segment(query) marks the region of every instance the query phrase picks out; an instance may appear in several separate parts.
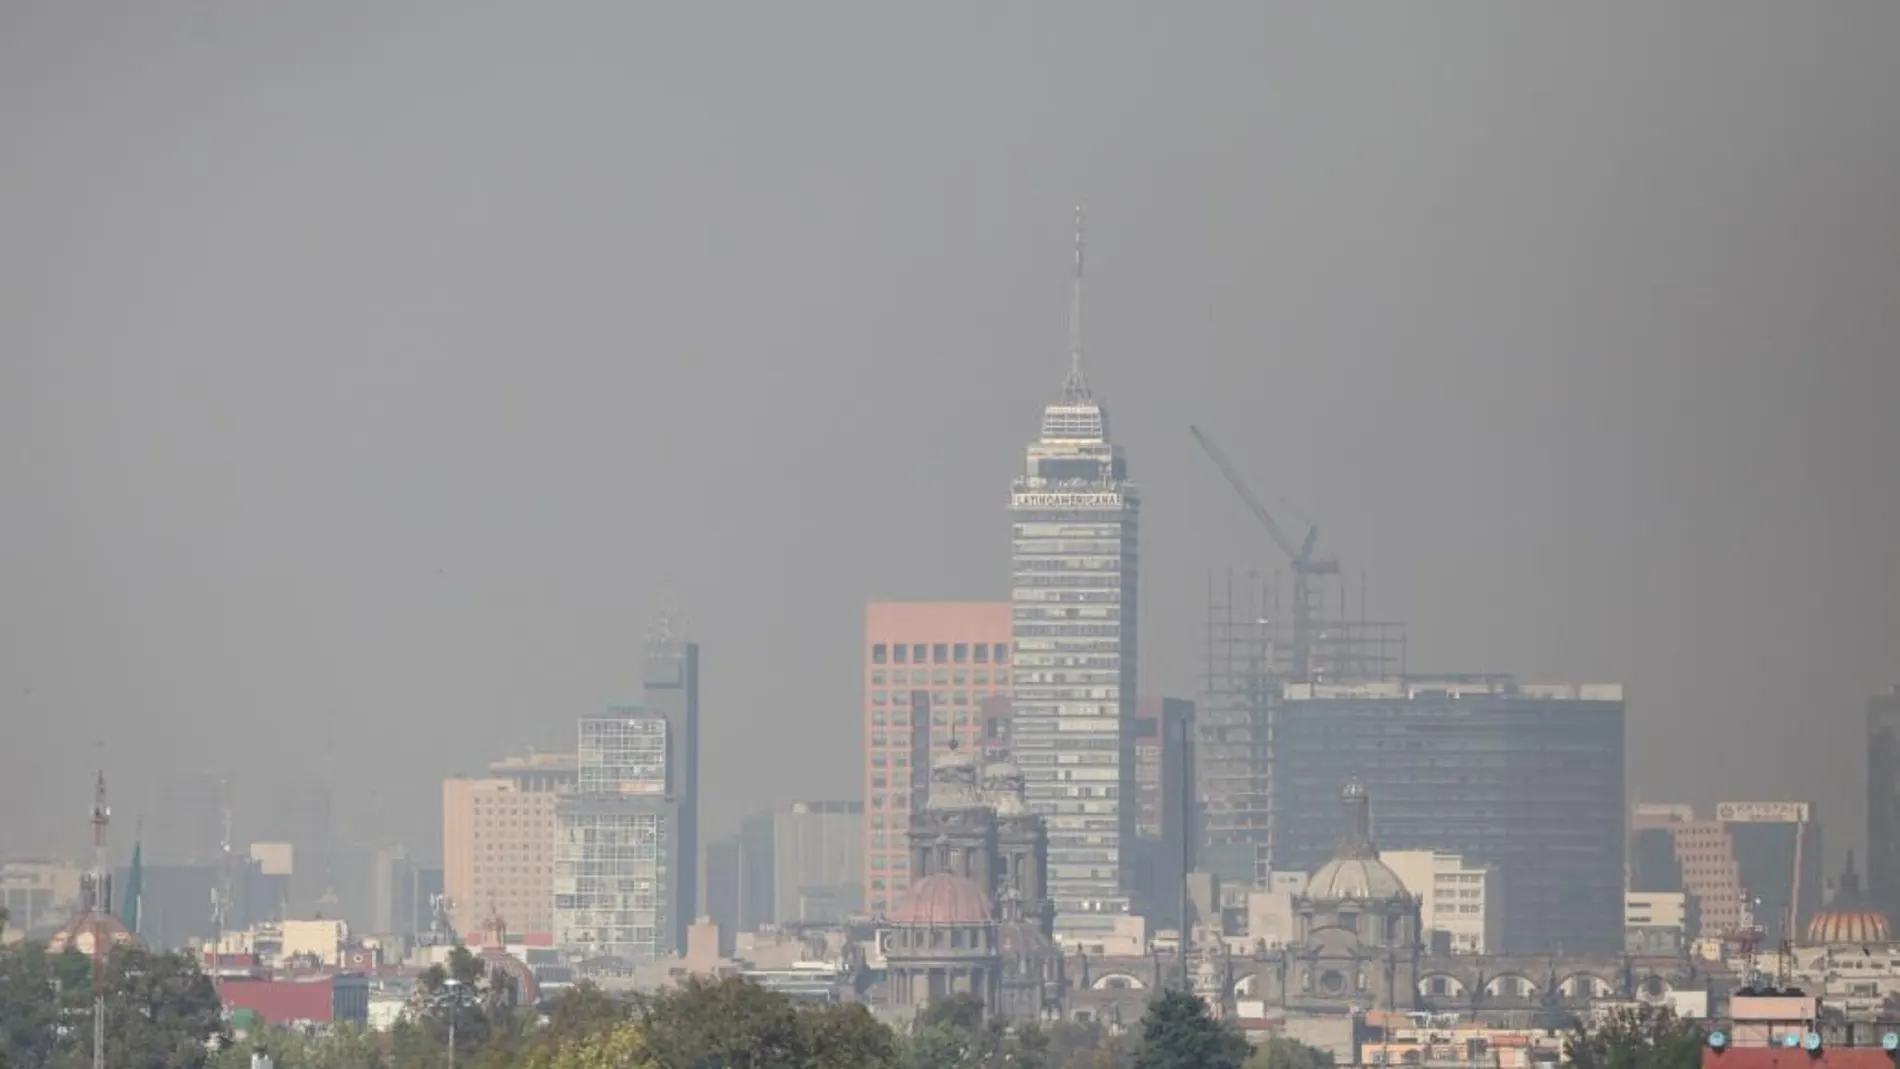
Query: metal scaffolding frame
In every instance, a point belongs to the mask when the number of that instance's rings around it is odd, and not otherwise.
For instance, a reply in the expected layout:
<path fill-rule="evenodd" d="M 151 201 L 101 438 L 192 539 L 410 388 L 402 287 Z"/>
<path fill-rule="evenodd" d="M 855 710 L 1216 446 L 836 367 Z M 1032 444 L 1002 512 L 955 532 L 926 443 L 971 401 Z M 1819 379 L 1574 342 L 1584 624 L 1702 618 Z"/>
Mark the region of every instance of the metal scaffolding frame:
<path fill-rule="evenodd" d="M 1265 885 L 1276 846 L 1275 731 L 1285 683 L 1305 678 L 1332 683 L 1373 681 L 1403 677 L 1406 672 L 1406 636 L 1404 623 L 1366 619 L 1363 581 L 1357 618 L 1348 616 L 1346 583 L 1339 580 L 1336 617 L 1328 613 L 1325 592 L 1309 584 L 1309 664 L 1300 666 L 1290 613 L 1281 611 L 1277 576 L 1209 572 L 1200 701 L 1196 714 L 1194 771 L 1198 804 L 1193 840 L 1198 850 L 1196 866 L 1233 885 Z"/>
<path fill-rule="evenodd" d="M 1281 695 L 1275 668 L 1273 587 L 1257 573 L 1249 572 L 1241 582 L 1231 569 L 1221 576 L 1209 573 L 1205 641 L 1206 666 L 1201 681 L 1201 700 L 1195 716 L 1195 778 L 1199 802 L 1194 835 L 1198 850 L 1197 868 L 1245 885 L 1258 881 L 1271 857 L 1272 813 L 1273 723 Z"/>

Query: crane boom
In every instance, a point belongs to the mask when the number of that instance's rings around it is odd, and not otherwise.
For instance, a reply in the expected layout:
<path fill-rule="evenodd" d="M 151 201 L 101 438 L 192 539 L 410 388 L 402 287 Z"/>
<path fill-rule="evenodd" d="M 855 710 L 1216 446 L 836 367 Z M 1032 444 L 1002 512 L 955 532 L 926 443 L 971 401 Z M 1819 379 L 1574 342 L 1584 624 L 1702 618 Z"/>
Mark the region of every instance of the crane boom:
<path fill-rule="evenodd" d="M 1317 527 L 1310 525 L 1304 539 L 1296 544 L 1247 485 L 1236 469 L 1210 437 L 1197 426 L 1191 425 L 1189 429 L 1208 457 L 1289 560 L 1294 577 L 1293 636 L 1294 681 L 1307 682 L 1313 671 L 1312 651 L 1313 609 L 1310 576 L 1336 574 L 1340 568 L 1335 560 L 1314 560 L 1318 534 Z"/>
<path fill-rule="evenodd" d="M 1272 538 L 1293 562 L 1296 569 L 1308 556 L 1317 534 L 1316 529 L 1309 533 L 1304 545 L 1296 544 L 1271 515 L 1264 505 L 1251 490 L 1225 455 L 1198 426 L 1191 425 L 1189 429 L 1205 452 L 1237 494 L 1253 513 Z"/>

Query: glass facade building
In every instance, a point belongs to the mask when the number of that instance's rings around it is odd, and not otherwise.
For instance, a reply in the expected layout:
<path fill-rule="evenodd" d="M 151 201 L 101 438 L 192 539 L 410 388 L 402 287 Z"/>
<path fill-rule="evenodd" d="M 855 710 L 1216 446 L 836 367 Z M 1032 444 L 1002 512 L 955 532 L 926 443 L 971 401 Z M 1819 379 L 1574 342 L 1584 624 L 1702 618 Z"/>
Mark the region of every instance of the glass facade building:
<path fill-rule="evenodd" d="M 557 808 L 554 879 L 556 944 L 564 950 L 587 958 L 618 957 L 630 963 L 651 962 L 671 954 L 671 885 L 677 865 L 677 828 L 666 799 L 667 721 L 639 708 L 627 708 L 581 719 L 578 752 L 579 792 L 562 800 Z"/>
<path fill-rule="evenodd" d="M 615 957 L 636 965 L 681 954 L 698 900 L 699 851 L 697 830 L 698 714 L 698 645 L 676 640 L 664 619 L 648 638 L 642 685 L 643 703 L 580 719 L 576 763 L 576 792 L 557 803 L 554 859 L 555 941 L 564 951 L 588 958 Z"/>
<path fill-rule="evenodd" d="M 1497 869 L 1503 914 L 1499 930 L 1502 954 L 1617 953 L 1624 947 L 1623 914 L 1628 813 L 1625 790 L 1625 708 L 1620 685 L 1521 686 L 1505 676 L 1449 679 L 1407 679 L 1358 685 L 1289 685 L 1275 741 L 1275 869 L 1309 872 L 1329 857 L 1344 830 L 1336 801 L 1341 785 L 1357 778 L 1379 802 L 1375 829 L 1380 847 L 1393 850 L 1435 850 L 1461 854 L 1468 863 Z"/>

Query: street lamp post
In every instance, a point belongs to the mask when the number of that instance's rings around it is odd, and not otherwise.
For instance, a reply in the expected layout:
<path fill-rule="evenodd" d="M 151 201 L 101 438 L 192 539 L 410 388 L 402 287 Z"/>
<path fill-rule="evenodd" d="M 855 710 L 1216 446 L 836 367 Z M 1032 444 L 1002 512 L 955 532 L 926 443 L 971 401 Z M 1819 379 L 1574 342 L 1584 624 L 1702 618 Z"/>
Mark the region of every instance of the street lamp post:
<path fill-rule="evenodd" d="M 473 1002 L 474 996 L 459 979 L 451 976 L 445 980 L 444 990 L 434 998 L 434 1004 L 440 1008 L 446 1008 L 448 1015 L 448 1069 L 455 1069 L 456 1059 L 456 1033 L 459 1010 Z"/>
<path fill-rule="evenodd" d="M 456 1024 L 459 1006 L 456 996 L 459 992 L 460 982 L 453 977 L 449 977 L 446 982 L 447 989 L 450 994 L 449 1003 L 448 1047 L 448 1069 L 455 1069 L 456 1039 Z"/>

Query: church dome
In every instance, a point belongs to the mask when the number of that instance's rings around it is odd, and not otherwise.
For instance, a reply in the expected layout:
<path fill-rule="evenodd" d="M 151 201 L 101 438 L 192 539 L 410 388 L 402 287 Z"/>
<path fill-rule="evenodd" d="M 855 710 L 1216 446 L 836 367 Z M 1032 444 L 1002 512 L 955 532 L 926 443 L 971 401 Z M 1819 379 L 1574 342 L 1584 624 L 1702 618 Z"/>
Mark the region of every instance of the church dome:
<path fill-rule="evenodd" d="M 1892 937 L 1889 920 L 1884 914 L 1863 899 L 1851 850 L 1833 896 L 1826 909 L 1813 916 L 1808 925 L 1806 943 L 1815 945 L 1888 943 Z"/>
<path fill-rule="evenodd" d="M 1885 944 L 1891 939 L 1887 918 L 1878 911 L 1870 909 L 1843 911 L 1829 909 L 1814 916 L 1810 921 L 1807 932 L 1807 942 L 1811 944 Z"/>
<path fill-rule="evenodd" d="M 1369 794 L 1361 783 L 1353 781 L 1343 789 L 1342 798 L 1349 817 L 1348 833 L 1333 857 L 1311 875 L 1305 893 L 1309 899 L 1332 901 L 1387 901 L 1406 897 L 1409 891 L 1395 872 L 1381 861 L 1370 834 Z"/>
<path fill-rule="evenodd" d="M 1406 895 L 1408 891 L 1403 882 L 1391 868 L 1375 857 L 1370 859 L 1350 858 L 1335 858 L 1325 863 L 1310 876 L 1306 891 L 1307 896 L 1316 899 L 1370 901 L 1395 899 Z"/>
<path fill-rule="evenodd" d="M 988 895 L 973 880 L 950 873 L 931 874 L 913 885 L 888 920 L 895 925 L 938 925 L 989 924 L 994 918 L 994 909 Z"/>

